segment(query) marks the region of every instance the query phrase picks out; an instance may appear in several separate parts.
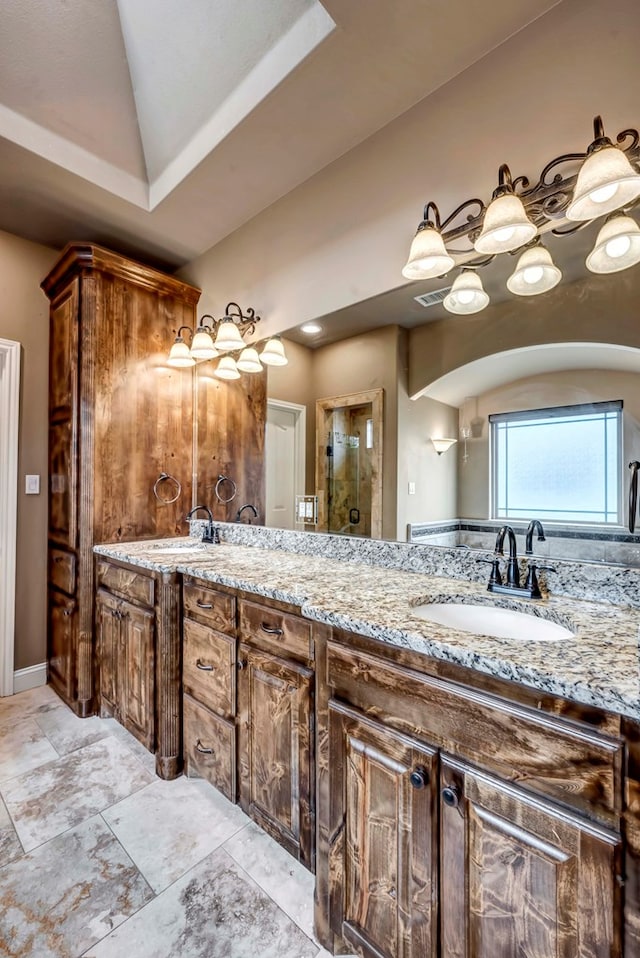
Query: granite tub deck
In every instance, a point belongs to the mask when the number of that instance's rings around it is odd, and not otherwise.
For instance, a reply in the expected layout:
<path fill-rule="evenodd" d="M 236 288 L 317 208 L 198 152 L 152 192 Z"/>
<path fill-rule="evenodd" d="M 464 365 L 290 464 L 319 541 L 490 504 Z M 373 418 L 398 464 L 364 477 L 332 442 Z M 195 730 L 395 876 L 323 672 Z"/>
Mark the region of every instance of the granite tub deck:
<path fill-rule="evenodd" d="M 489 594 L 481 583 L 306 555 L 226 543 L 208 546 L 195 539 L 182 539 L 95 546 L 97 554 L 157 571 L 178 572 L 237 589 L 299 605 L 303 616 L 316 621 L 529 686 L 582 703 L 595 706 L 640 720 L 639 641 L 640 608 L 550 595 L 539 601 Z M 411 610 L 414 605 L 438 601 L 484 604 L 529 612 L 568 626 L 576 637 L 556 642 L 501 639 L 459 631 L 422 620 Z"/>

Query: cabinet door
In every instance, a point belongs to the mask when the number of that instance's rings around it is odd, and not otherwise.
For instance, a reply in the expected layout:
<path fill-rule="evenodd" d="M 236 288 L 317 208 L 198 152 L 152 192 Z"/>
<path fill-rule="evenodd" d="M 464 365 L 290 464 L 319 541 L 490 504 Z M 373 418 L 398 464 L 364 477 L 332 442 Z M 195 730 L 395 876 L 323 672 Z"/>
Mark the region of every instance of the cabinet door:
<path fill-rule="evenodd" d="M 50 355 L 49 402 L 50 416 L 51 420 L 62 420 L 71 418 L 75 415 L 78 380 L 78 321 L 79 281 L 76 277 L 70 284 L 62 296 L 53 303 L 50 312 Z"/>
<path fill-rule="evenodd" d="M 437 857 L 435 847 L 437 839 L 437 752 L 337 702 L 331 701 L 329 708 L 330 843 L 329 858 L 331 898 L 331 927 L 365 958 L 435 958 L 437 951 Z"/>
<path fill-rule="evenodd" d="M 313 746 L 312 725 L 312 688 L 313 672 L 307 668 L 242 644 L 239 651 L 239 677 L 238 681 L 240 806 L 296 857 L 309 867 L 313 865 L 312 754 Z"/>
<path fill-rule="evenodd" d="M 513 958 L 520 955 L 538 958 L 617 958 L 620 954 L 620 836 L 505 783 L 452 759 L 441 759 L 441 829 L 442 953 L 449 958 Z"/>
<path fill-rule="evenodd" d="M 120 634 L 121 650 L 118 659 L 118 689 L 122 722 L 147 748 L 153 751 L 155 746 L 155 689 L 154 680 L 155 658 L 154 651 L 155 629 L 155 617 L 153 612 L 138 608 L 129 603 L 119 602 L 119 610 L 121 629 Z"/>
<path fill-rule="evenodd" d="M 119 719 L 118 684 L 118 659 L 120 647 L 120 620 L 118 616 L 119 602 L 116 598 L 103 590 L 99 590 L 96 597 L 96 637 L 99 660 L 99 669 L 100 713 L 104 716 L 113 716 Z"/>
<path fill-rule="evenodd" d="M 77 636 L 77 612 L 75 600 L 50 589 L 48 607 L 48 679 L 67 701 L 75 698 L 75 678 L 73 666 L 75 659 Z"/>

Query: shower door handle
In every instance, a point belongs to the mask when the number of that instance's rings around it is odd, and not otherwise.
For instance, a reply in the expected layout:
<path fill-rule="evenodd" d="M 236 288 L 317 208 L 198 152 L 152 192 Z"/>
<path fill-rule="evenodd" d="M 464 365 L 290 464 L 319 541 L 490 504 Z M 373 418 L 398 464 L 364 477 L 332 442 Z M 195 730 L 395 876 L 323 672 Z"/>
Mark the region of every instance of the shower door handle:
<path fill-rule="evenodd" d="M 638 471 L 640 468 L 640 462 L 636 460 L 629 463 L 629 467 L 632 471 L 629 490 L 629 507 L 628 524 L 629 532 L 633 534 L 635 531 L 638 497 Z"/>

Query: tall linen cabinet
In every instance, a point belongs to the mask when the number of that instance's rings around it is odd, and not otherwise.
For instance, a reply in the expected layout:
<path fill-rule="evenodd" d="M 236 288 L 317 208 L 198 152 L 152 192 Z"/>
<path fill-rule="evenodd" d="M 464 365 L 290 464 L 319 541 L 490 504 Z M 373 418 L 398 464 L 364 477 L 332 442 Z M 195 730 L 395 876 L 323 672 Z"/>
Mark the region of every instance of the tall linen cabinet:
<path fill-rule="evenodd" d="M 172 277 L 94 245 L 74 243 L 67 246 L 41 285 L 50 301 L 48 604 L 48 679 L 58 693 L 82 717 L 95 711 L 94 598 L 94 544 L 184 534 L 187 530 L 182 518 L 191 505 L 193 377 L 167 367 L 165 359 L 171 332 L 183 324 L 193 327 L 200 291 Z M 161 502 L 154 493 L 154 484 L 163 472 L 176 477 L 182 485 L 181 495 L 172 503 Z M 162 482 L 158 488 L 163 498 L 171 499 L 175 486 Z"/>

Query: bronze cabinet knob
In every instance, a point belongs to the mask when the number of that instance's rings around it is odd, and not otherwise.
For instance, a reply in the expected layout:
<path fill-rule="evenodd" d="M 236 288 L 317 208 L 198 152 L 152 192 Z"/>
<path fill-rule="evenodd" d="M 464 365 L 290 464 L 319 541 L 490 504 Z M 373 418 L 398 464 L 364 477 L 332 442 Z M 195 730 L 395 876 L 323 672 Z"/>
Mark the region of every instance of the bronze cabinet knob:
<path fill-rule="evenodd" d="M 426 771 L 423 767 L 419 766 L 410 773 L 410 782 L 413 788 L 420 790 L 424 788 L 428 783 L 428 776 Z"/>
<path fill-rule="evenodd" d="M 453 785 L 443 787 L 441 794 L 444 804 L 452 808 L 458 808 L 460 797 L 457 787 Z"/>

